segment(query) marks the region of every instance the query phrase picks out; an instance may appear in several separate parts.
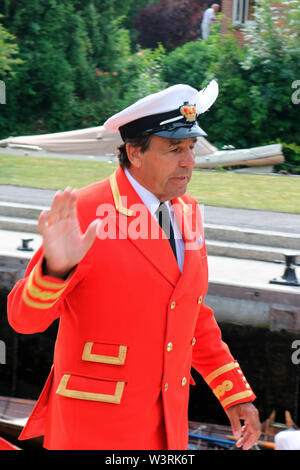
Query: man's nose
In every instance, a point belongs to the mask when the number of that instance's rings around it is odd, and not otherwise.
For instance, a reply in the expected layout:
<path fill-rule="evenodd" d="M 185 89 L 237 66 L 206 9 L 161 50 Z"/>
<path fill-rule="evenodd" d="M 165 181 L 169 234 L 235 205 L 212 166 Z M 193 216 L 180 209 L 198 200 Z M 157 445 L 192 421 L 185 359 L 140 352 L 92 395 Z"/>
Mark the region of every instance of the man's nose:
<path fill-rule="evenodd" d="M 195 153 L 194 149 L 190 149 L 190 148 L 184 152 L 180 161 L 180 166 L 185 167 L 193 167 L 195 163 Z"/>

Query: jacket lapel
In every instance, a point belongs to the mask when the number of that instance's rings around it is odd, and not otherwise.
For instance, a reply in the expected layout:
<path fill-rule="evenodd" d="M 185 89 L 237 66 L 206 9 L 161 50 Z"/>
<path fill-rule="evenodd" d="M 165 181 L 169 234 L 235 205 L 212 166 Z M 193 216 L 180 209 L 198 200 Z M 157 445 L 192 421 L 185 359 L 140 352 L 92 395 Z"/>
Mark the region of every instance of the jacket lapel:
<path fill-rule="evenodd" d="M 136 247 L 160 272 L 172 285 L 176 285 L 181 274 L 169 242 L 156 220 L 152 216 L 130 183 L 121 167 L 120 167 L 110 176 L 110 184 L 117 213 L 116 221 L 119 231 L 119 237 L 124 238 L 128 238 Z"/>

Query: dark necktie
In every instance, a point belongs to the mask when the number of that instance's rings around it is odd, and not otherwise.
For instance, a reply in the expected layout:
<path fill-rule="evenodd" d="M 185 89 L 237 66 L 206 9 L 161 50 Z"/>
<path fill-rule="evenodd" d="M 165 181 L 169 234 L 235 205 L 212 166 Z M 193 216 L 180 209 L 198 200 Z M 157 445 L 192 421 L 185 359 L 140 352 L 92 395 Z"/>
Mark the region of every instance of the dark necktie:
<path fill-rule="evenodd" d="M 161 203 L 156 211 L 156 216 L 157 214 L 159 224 L 169 240 L 172 249 L 176 259 L 177 259 L 176 251 L 176 247 L 173 228 L 171 222 L 168 209 L 164 203 Z"/>

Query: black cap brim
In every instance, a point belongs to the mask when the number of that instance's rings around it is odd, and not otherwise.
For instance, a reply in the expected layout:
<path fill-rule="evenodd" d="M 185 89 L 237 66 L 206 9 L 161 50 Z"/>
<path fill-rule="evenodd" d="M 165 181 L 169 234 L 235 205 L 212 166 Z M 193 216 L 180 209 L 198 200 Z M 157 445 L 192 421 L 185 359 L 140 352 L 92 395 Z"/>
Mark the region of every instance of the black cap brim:
<path fill-rule="evenodd" d="M 196 122 L 192 125 L 185 124 L 179 123 L 174 123 L 168 128 L 152 132 L 155 135 L 166 138 L 173 139 L 180 139 L 178 140 L 189 138 L 199 137 L 203 136 L 207 136 L 204 130 L 200 128 L 200 127 Z"/>

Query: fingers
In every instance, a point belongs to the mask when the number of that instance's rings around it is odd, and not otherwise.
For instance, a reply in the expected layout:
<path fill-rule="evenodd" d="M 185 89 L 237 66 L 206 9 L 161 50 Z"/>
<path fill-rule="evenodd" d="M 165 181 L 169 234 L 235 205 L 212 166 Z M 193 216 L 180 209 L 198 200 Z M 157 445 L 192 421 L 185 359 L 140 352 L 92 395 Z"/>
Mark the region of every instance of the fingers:
<path fill-rule="evenodd" d="M 77 217 L 76 207 L 77 201 L 77 192 L 76 190 L 72 190 L 72 188 L 68 187 L 64 192 L 62 196 L 61 204 L 60 209 L 60 217 L 62 218 L 73 217 Z"/>
<path fill-rule="evenodd" d="M 248 450 L 256 443 L 259 438 L 261 434 L 261 425 L 259 420 L 258 413 L 255 408 L 252 413 L 251 411 L 245 420 L 245 424 L 242 429 L 242 436 L 237 443 L 237 447 L 243 447 L 244 450 Z"/>
<path fill-rule="evenodd" d="M 227 410 L 227 414 L 229 418 L 234 436 L 238 440 L 236 444 L 237 447 L 241 447 L 245 450 L 250 449 L 256 442 L 259 438 L 261 433 L 261 426 L 257 409 L 255 407 L 252 403 L 245 403 L 243 404 L 235 405 Z M 244 422 L 243 428 L 241 424 L 241 420 L 245 421 Z"/>
<path fill-rule="evenodd" d="M 69 186 L 63 191 L 58 191 L 55 195 L 53 199 L 48 217 L 48 225 L 50 226 L 55 224 L 62 220 L 75 215 L 76 217 L 76 207 L 77 195 L 76 190 L 72 190 Z"/>
<path fill-rule="evenodd" d="M 237 439 L 241 436 L 242 430 L 241 420 L 240 411 L 240 405 L 236 405 L 231 407 L 226 410 L 226 413 L 229 419 L 234 437 Z"/>
<path fill-rule="evenodd" d="M 45 234 L 45 229 L 47 228 L 48 224 L 48 215 L 47 211 L 42 211 L 39 217 L 38 222 L 38 229 L 39 233 L 43 236 L 44 232 Z"/>
<path fill-rule="evenodd" d="M 69 269 L 78 264 L 93 244 L 97 234 L 98 225 L 103 222 L 98 219 L 94 220 L 88 227 L 84 235 L 82 233 L 79 221 L 77 217 L 77 192 L 68 187 L 63 192 L 59 191 L 54 196 L 49 214 L 44 211 L 40 214 L 38 225 L 39 230 L 43 238 L 44 250 L 47 255 L 47 259 L 49 271 L 59 273 L 64 273 L 69 271 Z"/>
<path fill-rule="evenodd" d="M 48 225 L 50 226 L 56 223 L 59 219 L 59 208 L 61 200 L 62 194 L 62 192 L 61 191 L 57 191 L 55 195 L 52 202 L 50 210 L 48 216 Z"/>
<path fill-rule="evenodd" d="M 242 437 L 240 437 L 236 443 L 236 446 L 239 447 L 243 447 L 244 450 L 249 450 L 254 444 L 257 440 L 251 431 L 245 426 L 243 426 L 242 429 Z"/>

